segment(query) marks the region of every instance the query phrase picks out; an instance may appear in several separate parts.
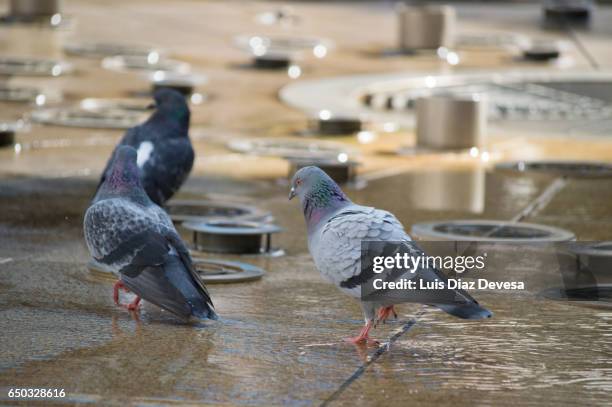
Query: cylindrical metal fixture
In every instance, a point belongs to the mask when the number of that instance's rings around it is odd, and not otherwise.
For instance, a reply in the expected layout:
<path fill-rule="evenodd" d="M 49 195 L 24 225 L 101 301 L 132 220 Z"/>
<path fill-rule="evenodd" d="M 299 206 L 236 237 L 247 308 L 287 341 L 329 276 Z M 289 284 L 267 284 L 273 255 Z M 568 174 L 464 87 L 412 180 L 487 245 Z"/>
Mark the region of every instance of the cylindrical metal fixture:
<path fill-rule="evenodd" d="M 323 119 L 319 118 L 316 122 L 316 131 L 323 135 L 344 135 L 357 133 L 362 130 L 362 122 L 359 118 L 343 117 L 332 117 L 328 119 Z"/>
<path fill-rule="evenodd" d="M 557 20 L 561 22 L 565 21 L 568 22 L 579 20 L 586 20 L 590 18 L 593 7 L 593 0 L 545 0 L 542 5 L 544 17 L 547 19 Z"/>
<path fill-rule="evenodd" d="M 14 145 L 15 139 L 15 131 L 12 129 L 5 129 L 1 127 L 0 128 L 0 148 L 7 147 L 11 147 Z"/>
<path fill-rule="evenodd" d="M 482 147 L 486 133 L 487 107 L 483 95 L 436 95 L 418 99 L 416 105 L 416 129 L 417 147 L 436 149 L 462 149 L 474 147 Z"/>
<path fill-rule="evenodd" d="M 10 14 L 13 16 L 27 17 L 42 16 L 50 16 L 61 12 L 61 0 L 10 0 Z"/>
<path fill-rule="evenodd" d="M 400 49 L 406 51 L 411 51 L 423 49 L 436 49 L 440 47 L 452 47 L 454 44 L 454 33 L 456 17 L 455 9 L 451 6 L 435 5 L 410 6 L 405 4 L 398 4 L 397 11 L 399 22 L 399 35 Z"/>
<path fill-rule="evenodd" d="M 254 55 L 253 66 L 259 69 L 283 69 L 288 68 L 291 64 L 291 57 L 289 54 L 281 53 L 268 53 L 261 55 Z"/>
<path fill-rule="evenodd" d="M 199 251 L 223 253 L 246 254 L 269 254 L 272 252 L 271 241 L 271 235 L 277 233 L 281 230 L 278 226 L 266 223 L 250 222 L 243 221 L 239 222 L 227 220 L 228 221 L 190 222 L 185 222 L 182 226 L 187 230 L 193 232 L 193 242 L 195 249 Z"/>

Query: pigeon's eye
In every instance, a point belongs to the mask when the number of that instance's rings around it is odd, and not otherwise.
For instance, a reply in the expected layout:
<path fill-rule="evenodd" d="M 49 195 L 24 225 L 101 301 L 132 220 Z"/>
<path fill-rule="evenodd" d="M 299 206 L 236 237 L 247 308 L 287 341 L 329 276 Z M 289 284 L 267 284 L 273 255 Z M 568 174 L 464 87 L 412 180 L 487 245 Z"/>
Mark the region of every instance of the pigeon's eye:
<path fill-rule="evenodd" d="M 301 179 L 297 179 L 295 184 L 297 185 L 295 186 L 299 186 L 302 185 L 302 181 Z"/>

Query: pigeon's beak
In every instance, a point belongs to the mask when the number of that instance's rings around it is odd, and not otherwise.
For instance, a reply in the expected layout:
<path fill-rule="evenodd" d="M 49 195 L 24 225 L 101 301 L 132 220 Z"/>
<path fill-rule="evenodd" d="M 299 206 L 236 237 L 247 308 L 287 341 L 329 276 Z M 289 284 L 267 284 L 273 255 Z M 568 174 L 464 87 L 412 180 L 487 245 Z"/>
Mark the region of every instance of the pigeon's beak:
<path fill-rule="evenodd" d="M 288 199 L 290 200 L 294 198 L 296 196 L 295 187 L 292 187 L 290 191 Z"/>
<path fill-rule="evenodd" d="M 148 110 L 155 110 L 157 106 L 155 103 L 156 102 L 153 102 L 146 106 L 147 111 Z"/>

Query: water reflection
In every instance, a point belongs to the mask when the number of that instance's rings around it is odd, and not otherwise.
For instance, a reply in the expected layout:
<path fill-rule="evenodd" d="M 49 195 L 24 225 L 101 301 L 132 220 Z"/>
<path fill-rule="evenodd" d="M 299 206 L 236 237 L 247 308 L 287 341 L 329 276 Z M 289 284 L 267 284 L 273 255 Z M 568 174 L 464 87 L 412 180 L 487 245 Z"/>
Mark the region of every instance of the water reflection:
<path fill-rule="evenodd" d="M 438 170 L 415 173 L 416 176 L 410 177 L 410 198 L 413 205 L 417 208 L 435 211 L 440 210 L 466 211 L 473 213 L 482 213 L 484 209 L 485 197 L 485 172 L 483 168 L 475 168 L 450 171 Z"/>

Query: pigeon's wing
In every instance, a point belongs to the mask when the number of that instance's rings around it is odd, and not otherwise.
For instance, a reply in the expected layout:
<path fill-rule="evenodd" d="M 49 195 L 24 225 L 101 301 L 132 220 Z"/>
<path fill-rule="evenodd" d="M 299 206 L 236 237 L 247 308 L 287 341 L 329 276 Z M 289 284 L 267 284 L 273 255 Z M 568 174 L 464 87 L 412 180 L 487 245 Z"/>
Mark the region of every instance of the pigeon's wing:
<path fill-rule="evenodd" d="M 191 308 L 180 291 L 174 286 L 168 278 L 162 266 L 143 267 L 136 276 L 122 275 L 121 279 L 127 288 L 143 299 L 184 319 L 188 319 L 191 313 Z M 173 267 L 175 259 L 170 257 L 166 267 Z"/>
<path fill-rule="evenodd" d="M 428 265 L 418 269 L 411 275 L 419 281 L 430 282 L 436 281 L 442 283 L 442 287 L 433 291 L 427 290 L 427 296 L 420 301 L 437 307 L 450 314 L 463 319 L 479 319 L 488 318 L 492 316 L 491 312 L 483 307 L 466 291 L 462 289 L 449 289 L 447 276 L 436 268 Z M 425 254 L 413 241 L 406 245 L 412 245 L 417 249 L 416 256 L 420 255 L 424 256 Z"/>
<path fill-rule="evenodd" d="M 142 168 L 142 176 L 143 186 L 153 201 L 160 205 L 173 196 L 187 178 L 192 168 L 194 159 L 194 153 L 188 137 L 164 140 L 160 140 L 155 146 L 150 158 L 144 164 Z"/>
<path fill-rule="evenodd" d="M 176 252 L 180 260 L 187 271 L 190 279 L 194 285 L 201 293 L 208 303 L 212 305 L 212 301 L 208 292 L 195 268 L 189 251 L 174 229 L 168 229 L 165 235 L 165 237 L 169 243 Z"/>
<path fill-rule="evenodd" d="M 361 242 L 365 240 L 388 241 L 409 241 L 410 237 L 405 232 L 402 225 L 391 213 L 373 208 L 354 205 L 351 205 L 333 216 L 320 228 L 318 240 L 313 246 L 315 263 L 322 275 L 339 287 L 351 289 L 366 281 L 370 277 L 361 275 L 360 259 L 361 255 Z"/>
<path fill-rule="evenodd" d="M 85 215 L 84 224 L 85 239 L 91 254 L 98 261 L 118 271 L 135 260 L 136 264 L 161 264 L 161 259 L 156 253 L 163 248 L 163 240 L 155 237 L 151 232 L 155 225 L 142 207 L 126 199 L 116 198 L 99 201 L 89 207 Z M 143 251 L 144 247 L 153 247 L 158 250 L 151 250 Z"/>
<path fill-rule="evenodd" d="M 372 267 L 364 267 L 363 273 L 361 267 L 361 242 L 365 240 L 397 242 L 402 242 L 402 245 L 369 245 L 368 257 L 383 256 L 393 256 L 397 253 L 403 254 L 407 252 L 410 257 L 417 257 L 426 255 L 421 248 L 406 234 L 400 222 L 389 212 L 353 205 L 332 216 L 322 227 L 320 231 L 319 240 L 316 245 L 315 263 L 323 276 L 354 296 L 360 296 L 360 286 L 374 276 Z M 426 299 L 426 303 L 437 307 L 452 315 L 466 319 L 477 319 L 490 317 L 492 313 L 481 307 L 465 290 L 443 290 Z M 412 272 L 402 269 L 397 269 L 386 275 L 386 279 L 396 281 L 401 278 L 429 281 L 442 281 L 446 287 L 447 277 L 434 267 L 424 267 Z"/>
<path fill-rule="evenodd" d="M 121 270 L 122 280 L 128 288 L 146 300 L 183 318 L 188 318 L 192 315 L 200 318 L 217 319 L 211 297 L 199 277 L 193 265 L 189 252 L 175 231 L 171 229 L 165 229 L 160 233 L 151 233 L 150 244 L 145 246 L 134 258 L 132 262 Z M 147 254 L 156 250 L 163 263 L 157 265 L 159 258 Z M 164 245 L 164 250 L 160 252 L 157 247 L 158 241 Z"/>

